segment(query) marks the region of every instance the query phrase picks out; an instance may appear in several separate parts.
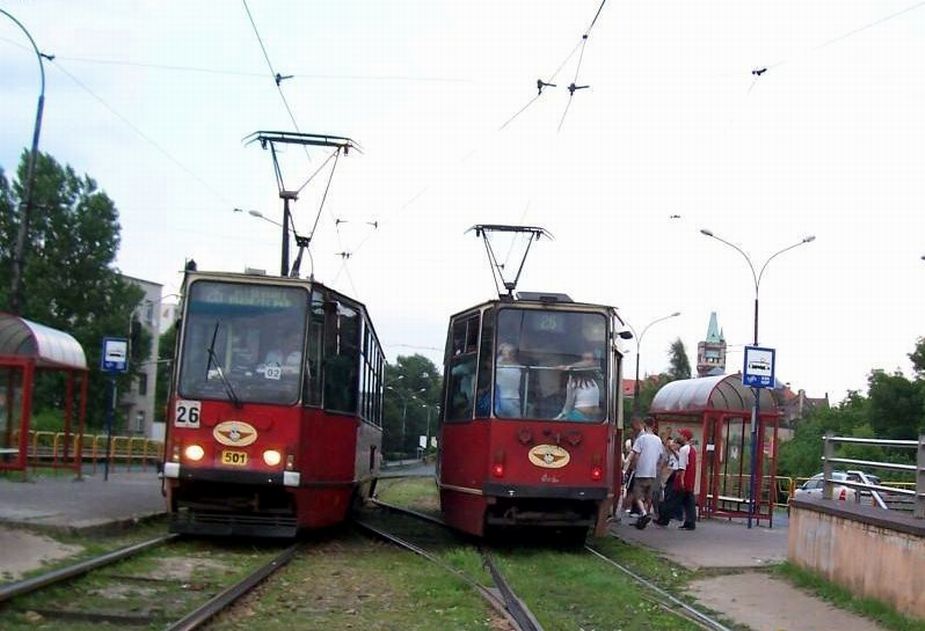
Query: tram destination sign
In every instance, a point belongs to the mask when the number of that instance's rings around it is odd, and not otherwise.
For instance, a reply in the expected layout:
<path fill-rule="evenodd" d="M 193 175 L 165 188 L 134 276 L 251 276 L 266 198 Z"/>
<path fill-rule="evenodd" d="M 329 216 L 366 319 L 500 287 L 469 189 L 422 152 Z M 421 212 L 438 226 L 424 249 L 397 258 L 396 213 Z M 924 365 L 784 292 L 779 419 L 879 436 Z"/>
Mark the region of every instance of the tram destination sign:
<path fill-rule="evenodd" d="M 128 340 L 124 338 L 105 337 L 102 342 L 101 363 L 101 371 L 108 373 L 126 373 L 128 370 Z"/>
<path fill-rule="evenodd" d="M 754 388 L 773 388 L 775 383 L 775 349 L 752 346 L 745 346 L 744 365 L 742 375 L 743 385 Z"/>

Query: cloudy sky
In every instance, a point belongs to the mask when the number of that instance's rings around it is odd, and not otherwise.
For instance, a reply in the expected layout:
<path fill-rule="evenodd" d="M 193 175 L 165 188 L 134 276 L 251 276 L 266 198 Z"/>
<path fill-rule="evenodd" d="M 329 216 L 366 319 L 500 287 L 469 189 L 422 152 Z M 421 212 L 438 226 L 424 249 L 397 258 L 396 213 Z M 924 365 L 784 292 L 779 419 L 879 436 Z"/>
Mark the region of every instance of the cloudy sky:
<path fill-rule="evenodd" d="M 925 331 L 925 176 L 925 88 L 920 67 L 925 55 L 925 2 L 891 0 L 742 2 L 606 2 L 582 51 L 578 46 L 601 0 L 469 2 L 431 0 L 276 2 L 249 0 L 248 5 L 275 71 L 292 77 L 280 85 L 300 130 L 351 136 L 365 151 L 341 159 L 312 244 L 316 278 L 367 303 L 389 357 L 422 351 L 438 363 L 448 315 L 492 296 L 494 289 L 481 244 L 465 230 L 475 223 L 522 223 L 545 226 L 556 238 L 534 246 L 519 288 L 565 292 L 578 300 L 613 304 L 636 329 L 677 310 L 683 315 L 653 326 L 642 340 L 642 372 L 662 371 L 670 341 L 681 336 L 693 361 L 713 310 L 731 346 L 729 362 L 736 368 L 752 335 L 753 280 L 743 255 L 699 232 L 702 227 L 745 250 L 758 270 L 770 255 L 813 234 L 817 239 L 773 259 L 760 283 L 760 343 L 777 349 L 779 378 L 814 395 L 840 400 L 848 389 L 863 389 L 871 368 L 910 370 L 907 354 Z M 294 130 L 242 2 L 85 2 L 0 0 L 55 60 L 47 65 L 46 107 L 40 148 L 96 179 L 121 210 L 122 245 L 117 264 L 124 273 L 163 283 L 165 295 L 178 291 L 184 259 L 194 258 L 202 269 L 241 271 L 246 267 L 279 268 L 279 228 L 233 208 L 256 209 L 273 221 L 282 217 L 269 153 L 241 140 L 255 130 Z M 9 172 L 31 139 L 38 85 L 38 66 L 20 30 L 0 15 L 0 165 Z M 291 149 L 282 156 L 284 181 L 292 189 L 324 162 L 327 152 Z M 315 219 L 327 171 L 323 171 L 294 205 L 296 226 L 307 234 Z M 559 84 L 535 98 L 537 78 Z M 575 93 L 570 105 L 566 85 L 590 85 Z"/>

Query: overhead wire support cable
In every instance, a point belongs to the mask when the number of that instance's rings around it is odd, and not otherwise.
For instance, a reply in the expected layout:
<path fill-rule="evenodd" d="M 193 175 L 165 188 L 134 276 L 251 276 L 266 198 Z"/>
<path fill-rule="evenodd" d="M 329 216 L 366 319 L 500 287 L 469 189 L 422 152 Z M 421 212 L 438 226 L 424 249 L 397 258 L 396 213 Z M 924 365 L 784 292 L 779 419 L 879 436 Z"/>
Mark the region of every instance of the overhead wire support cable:
<path fill-rule="evenodd" d="M 569 94 L 568 101 L 564 110 L 557 129 L 557 133 L 560 132 L 564 123 L 576 90 L 584 89 L 590 87 L 586 85 L 581 86 L 577 85 L 579 75 L 587 42 L 607 0 L 602 0 L 591 22 L 582 37 L 580 45 L 581 48 L 572 83 L 568 86 Z"/>

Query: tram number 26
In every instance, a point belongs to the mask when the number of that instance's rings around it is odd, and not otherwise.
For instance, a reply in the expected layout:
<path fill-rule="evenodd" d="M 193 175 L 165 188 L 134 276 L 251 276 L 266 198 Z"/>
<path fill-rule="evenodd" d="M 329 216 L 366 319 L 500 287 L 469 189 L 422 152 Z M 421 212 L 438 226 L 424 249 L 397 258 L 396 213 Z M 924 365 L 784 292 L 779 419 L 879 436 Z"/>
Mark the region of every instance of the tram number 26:
<path fill-rule="evenodd" d="M 201 401 L 177 400 L 175 407 L 174 423 L 175 427 L 192 428 L 199 428 L 200 424 Z"/>

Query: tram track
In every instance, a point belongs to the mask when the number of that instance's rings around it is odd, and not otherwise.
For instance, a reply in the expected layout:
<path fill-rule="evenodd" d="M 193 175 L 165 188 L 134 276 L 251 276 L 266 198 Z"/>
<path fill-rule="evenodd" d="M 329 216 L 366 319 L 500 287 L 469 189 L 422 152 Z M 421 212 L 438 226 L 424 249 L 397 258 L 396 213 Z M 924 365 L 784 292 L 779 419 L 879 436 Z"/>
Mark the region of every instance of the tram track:
<path fill-rule="evenodd" d="M 0 604 L 12 603 L 18 598 L 37 593 L 70 580 L 87 575 L 165 544 L 182 540 L 179 535 L 167 535 L 126 547 L 30 578 L 0 586 Z M 199 628 L 247 594 L 285 565 L 294 557 L 301 544 L 294 544 L 275 555 L 269 560 L 223 589 L 178 620 L 170 622 L 168 617 L 165 628 L 170 631 L 189 631 Z M 51 607 L 41 606 L 28 606 L 28 610 L 47 619 L 53 619 L 63 623 L 68 620 L 136 626 L 165 624 L 165 616 L 149 612 L 117 611 L 83 608 Z M 119 584 L 139 582 L 158 583 L 180 583 L 181 590 L 191 587 L 183 579 L 164 577 L 118 574 L 107 577 Z"/>
<path fill-rule="evenodd" d="M 517 631 L 542 631 L 542 627 L 527 606 L 516 594 L 488 551 L 479 547 L 483 563 L 495 585 L 487 587 L 467 573 L 450 565 L 431 552 L 418 545 L 380 527 L 361 520 L 354 520 L 355 525 L 402 548 L 421 556 L 464 582 L 474 589 Z M 373 499 L 374 504 L 392 512 L 412 517 L 448 529 L 448 526 L 436 517 Z"/>
<path fill-rule="evenodd" d="M 669 613 L 710 631 L 730 631 L 730 629 L 711 616 L 690 605 L 654 583 L 588 545 L 584 545 L 584 551 L 610 565 L 621 572 L 653 596 L 643 598 Z M 437 517 L 372 498 L 372 503 L 391 512 L 402 514 L 447 528 L 451 528 Z M 493 561 L 485 563 L 493 578 L 497 567 Z M 511 592 L 510 598 L 505 598 L 505 604 L 510 600 L 520 602 L 515 593 Z M 488 553 L 480 548 L 484 559 Z M 513 613 L 508 609 L 509 614 L 517 620 Z M 520 628 L 541 628 L 537 627 L 519 627 Z M 504 592 L 499 584 L 499 591 Z M 534 620 L 532 613 L 528 616 Z M 515 611 L 518 606 L 514 604 Z"/>

